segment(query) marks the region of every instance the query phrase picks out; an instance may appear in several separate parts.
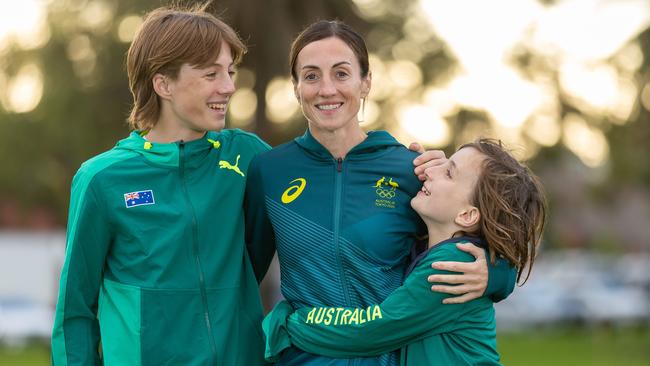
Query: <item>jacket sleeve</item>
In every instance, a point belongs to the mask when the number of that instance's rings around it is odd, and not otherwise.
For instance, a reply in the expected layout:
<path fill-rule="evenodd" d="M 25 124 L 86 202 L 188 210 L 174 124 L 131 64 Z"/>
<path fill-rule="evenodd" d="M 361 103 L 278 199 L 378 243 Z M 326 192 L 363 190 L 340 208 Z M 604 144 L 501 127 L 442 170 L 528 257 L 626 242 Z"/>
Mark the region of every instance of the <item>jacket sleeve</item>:
<path fill-rule="evenodd" d="M 249 166 L 244 203 L 245 220 L 245 239 L 247 249 L 258 283 L 262 281 L 268 269 L 275 252 L 276 247 L 275 242 L 275 237 L 271 223 L 266 211 L 265 198 L 263 184 L 259 167 L 259 160 L 256 156 L 251 162 Z"/>
<path fill-rule="evenodd" d="M 110 233 L 105 212 L 87 177 L 79 173 L 73 179 L 66 243 L 66 255 L 61 276 L 52 337 L 52 364 L 57 366 L 64 365 L 101 365 L 98 349 L 100 336 L 97 316 L 98 296 L 103 276 L 104 264 L 110 241 Z"/>
<path fill-rule="evenodd" d="M 267 337 L 267 348 L 265 356 L 271 361 L 276 359 L 284 349 L 292 344 L 305 351 L 330 357 L 341 358 L 380 355 L 397 349 L 415 341 L 436 334 L 453 330 L 456 325 L 456 320 L 461 317 L 468 304 L 442 304 L 442 300 L 450 295 L 431 291 L 427 279 L 428 275 L 436 273 L 450 273 L 430 268 L 431 262 L 439 260 L 472 261 L 474 257 L 455 248 L 440 248 L 428 256 L 408 277 L 403 285 L 397 289 L 382 303 L 368 308 L 339 308 L 335 307 L 313 308 L 302 308 L 290 315 L 291 307 L 286 303 L 281 304 L 268 315 L 264 322 L 263 327 Z"/>
<path fill-rule="evenodd" d="M 486 253 L 488 268 L 488 284 L 486 289 L 484 295 L 490 298 L 495 303 L 500 301 L 508 297 L 513 292 L 516 281 L 516 268 L 503 258 L 496 258 L 495 262 L 492 264 L 489 258 L 489 254 Z"/>

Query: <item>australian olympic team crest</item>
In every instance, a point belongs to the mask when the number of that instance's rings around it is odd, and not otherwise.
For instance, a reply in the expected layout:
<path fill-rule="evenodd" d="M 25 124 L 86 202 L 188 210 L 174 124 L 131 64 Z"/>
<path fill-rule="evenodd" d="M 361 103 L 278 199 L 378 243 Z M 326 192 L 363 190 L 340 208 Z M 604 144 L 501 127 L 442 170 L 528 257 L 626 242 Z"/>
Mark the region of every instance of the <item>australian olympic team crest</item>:
<path fill-rule="evenodd" d="M 382 177 L 376 182 L 374 186 L 376 195 L 375 204 L 378 207 L 395 208 L 396 204 L 394 200 L 397 194 L 397 189 L 399 185 L 397 182 L 393 181 L 393 177 L 386 180 L 386 177 Z"/>

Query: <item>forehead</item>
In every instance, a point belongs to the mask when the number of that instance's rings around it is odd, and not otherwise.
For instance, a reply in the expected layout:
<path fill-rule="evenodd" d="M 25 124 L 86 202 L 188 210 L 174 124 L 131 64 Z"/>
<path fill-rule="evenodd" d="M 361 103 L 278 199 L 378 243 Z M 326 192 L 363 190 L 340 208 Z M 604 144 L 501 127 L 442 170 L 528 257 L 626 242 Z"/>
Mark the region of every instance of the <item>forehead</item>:
<path fill-rule="evenodd" d="M 225 68 L 229 67 L 233 64 L 233 60 L 231 48 L 227 42 L 223 41 L 220 46 L 218 54 L 214 59 L 210 60 L 204 64 L 200 64 L 192 65 L 190 63 L 186 63 L 183 65 L 193 69 L 200 70 L 211 67 L 216 66 L 225 67 Z"/>
<path fill-rule="evenodd" d="M 312 42 L 306 45 L 299 53 L 297 59 L 298 68 L 308 65 L 321 67 L 326 66 L 330 66 L 335 63 L 346 61 L 353 65 L 358 66 L 358 61 L 354 52 L 343 40 L 335 37 L 331 37 Z"/>
<path fill-rule="evenodd" d="M 474 148 L 470 147 L 464 147 L 453 154 L 450 158 L 456 166 L 459 173 L 463 175 L 470 175 L 474 176 L 479 174 L 481 169 L 481 165 L 485 157 L 479 151 Z"/>

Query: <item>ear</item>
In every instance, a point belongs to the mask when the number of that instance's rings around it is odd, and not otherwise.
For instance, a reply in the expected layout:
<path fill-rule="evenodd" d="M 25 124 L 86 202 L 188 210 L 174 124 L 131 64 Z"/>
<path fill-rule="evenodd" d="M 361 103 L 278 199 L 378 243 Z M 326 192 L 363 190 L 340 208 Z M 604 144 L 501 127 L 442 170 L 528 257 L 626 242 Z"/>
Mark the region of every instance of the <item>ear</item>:
<path fill-rule="evenodd" d="M 362 80 L 361 91 L 361 97 L 367 97 L 370 91 L 371 87 L 372 79 L 372 75 L 371 71 L 369 71 L 366 77 Z"/>
<path fill-rule="evenodd" d="M 456 224 L 465 229 L 468 229 L 478 224 L 480 220 L 480 213 L 477 207 L 470 206 L 460 212 L 459 212 L 454 221 Z"/>
<path fill-rule="evenodd" d="M 167 99 L 167 100 L 171 98 L 171 94 L 169 82 L 168 78 L 164 74 L 156 73 L 153 77 L 152 82 L 154 90 L 159 97 L 163 99 Z"/>

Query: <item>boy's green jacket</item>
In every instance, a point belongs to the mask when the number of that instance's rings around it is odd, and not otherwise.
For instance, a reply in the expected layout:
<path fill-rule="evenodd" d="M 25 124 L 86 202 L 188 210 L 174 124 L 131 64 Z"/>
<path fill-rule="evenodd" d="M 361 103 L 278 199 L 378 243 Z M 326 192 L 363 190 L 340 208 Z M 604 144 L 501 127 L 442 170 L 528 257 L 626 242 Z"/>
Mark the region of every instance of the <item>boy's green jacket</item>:
<path fill-rule="evenodd" d="M 263 365 L 262 309 L 256 279 L 245 249 L 243 200 L 249 163 L 254 156 L 270 148 L 256 136 L 237 130 L 224 130 L 219 133 L 209 132 L 201 139 L 167 144 L 150 143 L 135 132 L 108 151 L 85 162 L 73 178 L 67 235 L 66 258 L 63 268 L 52 339 L 52 365 L 101 365 L 100 352 L 106 365 Z"/>
<path fill-rule="evenodd" d="M 268 361 L 276 360 L 283 351 L 293 345 L 307 352 L 336 358 L 371 356 L 382 354 L 401 348 L 401 365 L 499 365 L 499 356 L 496 350 L 496 335 L 493 302 L 489 297 L 485 296 L 463 304 L 442 304 L 442 300 L 450 295 L 432 292 L 426 278 L 433 273 L 451 273 L 430 268 L 431 263 L 437 261 L 458 261 L 469 262 L 475 260 L 471 255 L 458 249 L 456 243 L 469 241 L 479 245 L 479 241 L 474 238 L 462 237 L 441 242 L 420 256 L 404 283 L 386 298 L 381 304 L 360 308 L 318 306 L 301 308 L 294 311 L 289 303 L 282 302 L 265 318 L 263 327 L 267 337 L 265 355 Z M 499 265 L 508 265 L 500 261 Z M 510 280 L 514 282 L 514 274 Z"/>

